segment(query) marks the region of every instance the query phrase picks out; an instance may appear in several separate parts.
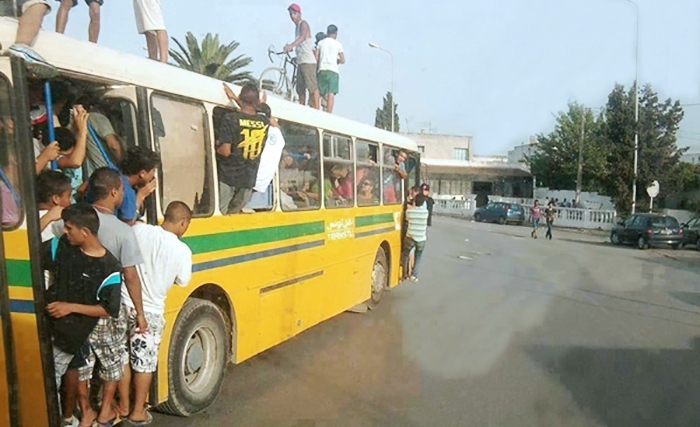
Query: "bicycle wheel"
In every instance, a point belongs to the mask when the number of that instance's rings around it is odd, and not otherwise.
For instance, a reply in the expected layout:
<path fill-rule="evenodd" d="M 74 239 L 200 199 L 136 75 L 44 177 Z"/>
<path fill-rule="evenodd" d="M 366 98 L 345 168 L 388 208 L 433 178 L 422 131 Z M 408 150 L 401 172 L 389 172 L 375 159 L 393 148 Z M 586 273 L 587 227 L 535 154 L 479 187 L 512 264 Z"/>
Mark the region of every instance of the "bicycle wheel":
<path fill-rule="evenodd" d="M 274 93 L 281 96 L 287 96 L 289 81 L 284 70 L 276 67 L 269 67 L 262 72 L 259 79 L 259 89 L 263 90 L 263 84 L 266 80 L 272 82 L 273 86 L 267 89 L 270 90 Z"/>

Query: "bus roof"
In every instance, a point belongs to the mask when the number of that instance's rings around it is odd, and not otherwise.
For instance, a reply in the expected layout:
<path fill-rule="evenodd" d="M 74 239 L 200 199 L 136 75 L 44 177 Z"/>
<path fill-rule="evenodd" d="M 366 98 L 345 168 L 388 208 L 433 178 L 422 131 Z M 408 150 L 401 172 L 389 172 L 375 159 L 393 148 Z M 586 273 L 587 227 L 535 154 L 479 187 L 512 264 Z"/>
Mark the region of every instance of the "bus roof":
<path fill-rule="evenodd" d="M 77 40 L 57 33 L 41 30 L 34 47 L 48 62 L 60 69 L 119 82 L 148 88 L 220 105 L 231 105 L 222 90 L 221 81 L 176 67 L 83 41 Z M 383 143 L 417 152 L 417 145 L 413 140 L 401 135 L 294 103 L 270 94 L 268 101 L 274 116 L 298 123 L 364 139 L 370 141 Z M 0 21 L 0 43 L 4 46 L 12 46 L 17 28 L 17 19 L 4 17 Z"/>

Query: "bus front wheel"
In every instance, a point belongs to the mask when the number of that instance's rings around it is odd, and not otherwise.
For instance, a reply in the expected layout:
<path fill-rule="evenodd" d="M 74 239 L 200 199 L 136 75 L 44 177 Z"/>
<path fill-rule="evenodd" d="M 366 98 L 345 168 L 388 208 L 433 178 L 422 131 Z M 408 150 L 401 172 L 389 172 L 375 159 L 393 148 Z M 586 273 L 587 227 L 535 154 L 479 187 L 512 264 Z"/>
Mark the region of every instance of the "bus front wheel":
<path fill-rule="evenodd" d="M 219 393 L 223 380 L 229 348 L 230 336 L 227 331 L 227 323 L 224 315 L 216 305 L 209 301 L 191 297 L 184 305 L 174 325 L 168 356 L 168 401 L 159 406 L 159 410 L 173 415 L 188 416 L 204 409 L 210 405 Z"/>

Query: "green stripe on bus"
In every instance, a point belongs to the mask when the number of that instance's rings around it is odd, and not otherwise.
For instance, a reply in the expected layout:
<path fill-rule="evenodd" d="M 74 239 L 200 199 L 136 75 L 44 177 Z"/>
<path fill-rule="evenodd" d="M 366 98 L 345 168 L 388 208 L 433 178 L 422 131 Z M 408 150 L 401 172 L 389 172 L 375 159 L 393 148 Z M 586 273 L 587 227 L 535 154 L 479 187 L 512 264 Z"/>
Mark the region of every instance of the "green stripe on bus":
<path fill-rule="evenodd" d="M 8 285 L 22 287 L 31 287 L 32 285 L 30 261 L 24 260 L 6 259 L 6 265 Z"/>
<path fill-rule="evenodd" d="M 382 224 L 387 223 L 395 221 L 394 220 L 393 214 L 389 213 L 387 214 L 383 214 L 364 216 L 356 217 L 355 224 L 356 228 L 370 226 L 378 224 Z"/>
<path fill-rule="evenodd" d="M 325 225 L 323 221 L 305 223 L 292 225 L 271 227 L 258 229 L 237 231 L 189 237 L 182 239 L 190 248 L 194 254 L 199 254 L 241 247 L 268 243 L 324 233 L 325 229 Z"/>

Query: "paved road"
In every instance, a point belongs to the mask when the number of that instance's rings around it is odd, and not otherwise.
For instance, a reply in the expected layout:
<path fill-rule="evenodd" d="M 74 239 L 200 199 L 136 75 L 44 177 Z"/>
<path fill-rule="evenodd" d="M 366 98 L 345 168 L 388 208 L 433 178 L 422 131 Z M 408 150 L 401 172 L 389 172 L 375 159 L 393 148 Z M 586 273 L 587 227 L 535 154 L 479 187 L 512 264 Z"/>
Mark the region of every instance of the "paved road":
<path fill-rule="evenodd" d="M 229 368 L 223 392 L 210 409 L 189 419 L 157 416 L 155 426 L 318 426 L 402 427 L 495 426 L 500 427 L 553 426 L 669 427 L 700 425 L 700 306 L 700 254 L 693 251 L 651 250 L 611 247 L 603 237 L 559 232 L 553 241 L 530 240 L 528 228 L 470 223 L 456 219 L 438 218 L 430 233 L 420 283 L 407 283 L 390 293 L 377 311 L 366 315 L 343 314 L 239 366 Z"/>

